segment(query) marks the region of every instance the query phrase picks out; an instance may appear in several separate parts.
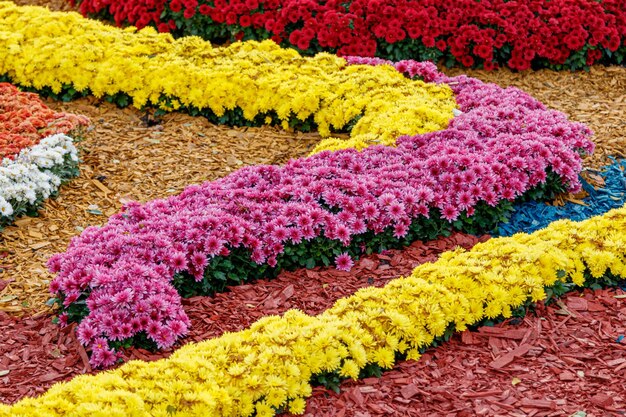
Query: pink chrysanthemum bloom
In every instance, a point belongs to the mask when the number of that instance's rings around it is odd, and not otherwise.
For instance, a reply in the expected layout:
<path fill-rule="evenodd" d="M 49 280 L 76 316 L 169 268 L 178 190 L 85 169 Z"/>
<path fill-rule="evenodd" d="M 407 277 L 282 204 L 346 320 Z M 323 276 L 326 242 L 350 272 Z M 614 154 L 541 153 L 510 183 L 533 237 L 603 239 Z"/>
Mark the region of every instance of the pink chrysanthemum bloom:
<path fill-rule="evenodd" d="M 449 221 L 450 222 L 454 221 L 458 218 L 459 212 L 457 208 L 451 205 L 447 205 L 443 208 L 442 213 L 442 217 Z"/>
<path fill-rule="evenodd" d="M 341 225 L 337 227 L 336 231 L 336 235 L 339 240 L 341 240 L 342 243 L 346 245 L 349 244 L 351 238 L 351 234 L 349 229 L 345 226 Z"/>
<path fill-rule="evenodd" d="M 181 253 L 176 253 L 178 254 L 174 254 L 171 258 L 171 264 L 175 271 L 179 271 L 183 270 L 186 266 L 187 262 L 185 256 Z"/>
<path fill-rule="evenodd" d="M 349 254 L 345 252 L 335 258 L 335 262 L 336 266 L 337 269 L 343 271 L 350 271 L 354 264 L 354 263 L 352 259 Z"/>
<path fill-rule="evenodd" d="M 88 345 L 97 335 L 97 330 L 89 324 L 81 327 L 77 329 L 77 337 L 80 342 L 84 345 Z"/>

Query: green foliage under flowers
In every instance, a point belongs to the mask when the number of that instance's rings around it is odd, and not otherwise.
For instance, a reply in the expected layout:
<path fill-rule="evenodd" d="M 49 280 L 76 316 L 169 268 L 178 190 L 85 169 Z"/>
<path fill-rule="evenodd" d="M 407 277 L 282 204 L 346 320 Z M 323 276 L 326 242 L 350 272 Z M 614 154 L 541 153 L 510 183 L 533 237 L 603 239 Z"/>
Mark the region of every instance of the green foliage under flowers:
<path fill-rule="evenodd" d="M 231 126 L 246 127 L 257 127 L 266 125 L 281 126 L 281 121 L 275 111 L 257 114 L 253 120 L 245 119 L 242 108 L 226 109 L 223 115 L 218 116 L 209 108 L 200 109 L 194 106 L 186 106 L 182 105 L 175 110 L 187 113 L 193 116 L 204 116 L 210 123 Z M 34 92 L 43 97 L 48 97 L 65 102 L 92 95 L 88 88 L 78 92 L 72 85 L 64 84 L 60 92 L 56 93 L 49 87 L 36 88 L 22 86 L 13 82 L 10 77 L 6 75 L 0 75 L 0 82 L 9 82 L 18 86 L 22 91 Z M 292 112 L 287 120 L 289 127 L 294 130 L 304 132 L 310 132 L 317 129 L 317 125 L 314 120 L 314 114 L 303 120 L 298 119 Z M 128 94 L 121 92 L 111 95 L 105 95 L 102 99 L 107 102 L 112 103 L 122 108 L 132 105 L 133 100 Z M 149 107 L 156 108 L 155 115 L 159 116 L 174 110 L 173 101 L 175 97 L 160 96 L 159 102 Z M 342 129 L 331 129 L 331 133 L 350 133 L 355 124 L 363 116 L 359 115 L 349 121 Z M 270 122 L 266 123 L 268 117 Z"/>
<path fill-rule="evenodd" d="M 483 202 L 476 205 L 474 214 L 470 218 L 463 212 L 457 220 L 451 223 L 441 217 L 438 209 L 431 209 L 429 218 L 419 217 L 414 219 L 405 237 L 398 239 L 393 234 L 393 228 L 389 227 L 381 233 L 375 234 L 371 231 L 354 236 L 349 246 L 344 246 L 339 240 L 331 240 L 322 236 L 297 244 L 285 244 L 284 252 L 277 257 L 277 264 L 274 268 L 266 264 L 257 264 L 251 260 L 249 249 L 233 248 L 228 256 L 218 256 L 211 259 L 202 280 L 196 281 L 188 272 L 181 272 L 174 275 L 173 283 L 178 292 L 185 298 L 197 295 L 211 295 L 225 290 L 227 286 L 238 285 L 262 278 L 275 278 L 280 271 L 333 265 L 336 255 L 346 252 L 355 260 L 364 254 L 379 253 L 385 250 L 405 247 L 418 240 L 429 241 L 442 236 L 449 236 L 454 230 L 475 235 L 487 233 L 495 229 L 497 225 L 508 220 L 514 208 L 512 202 L 503 199 L 496 206 L 492 207 Z M 566 189 L 556 174 L 549 171 L 546 182 L 535 187 L 517 199 L 516 204 L 530 199 L 547 201 L 552 199 Z"/>
<path fill-rule="evenodd" d="M 142 331 L 132 337 L 121 340 L 115 341 L 109 341 L 109 346 L 116 351 L 120 351 L 122 349 L 127 349 L 134 348 L 143 349 L 147 350 L 151 352 L 156 352 L 159 350 L 157 345 L 154 341 L 150 339 L 145 331 Z M 121 359 L 120 362 L 124 362 Z"/>
<path fill-rule="evenodd" d="M 354 236 L 350 245 L 345 247 L 339 240 L 333 240 L 323 237 L 318 237 L 300 244 L 286 244 L 284 252 L 277 257 L 277 264 L 274 268 L 266 264 L 257 264 L 250 259 L 250 253 L 248 249 L 234 248 L 227 257 L 221 256 L 212 258 L 201 281 L 196 282 L 192 276 L 186 272 L 177 273 L 174 277 L 173 285 L 183 297 L 190 297 L 196 295 L 211 295 L 216 292 L 224 291 L 228 285 L 237 285 L 261 278 L 275 278 L 281 270 L 294 270 L 300 268 L 312 268 L 319 265 L 328 266 L 334 263 L 335 257 L 347 251 L 353 259 L 357 259 L 360 255 L 383 251 L 389 249 L 404 247 L 417 240 L 432 240 L 440 236 L 448 236 L 454 228 L 453 224 L 441 219 L 432 209 L 430 219 L 420 218 L 413 221 L 406 236 L 400 239 L 393 236 L 393 228 L 387 228 L 383 233 L 375 234 L 371 231 Z M 491 208 L 499 211 L 505 209 L 504 207 Z"/>

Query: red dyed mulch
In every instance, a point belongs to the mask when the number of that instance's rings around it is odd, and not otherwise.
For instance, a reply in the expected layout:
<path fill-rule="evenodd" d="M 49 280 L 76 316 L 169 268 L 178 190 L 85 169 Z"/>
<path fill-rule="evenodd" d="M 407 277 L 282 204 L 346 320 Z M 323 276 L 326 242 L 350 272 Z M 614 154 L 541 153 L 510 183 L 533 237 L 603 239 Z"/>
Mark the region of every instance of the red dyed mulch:
<path fill-rule="evenodd" d="M 450 237 L 426 243 L 418 242 L 401 251 L 389 251 L 384 254 L 375 254 L 361 259 L 349 273 L 330 268 L 319 268 L 282 273 L 272 281 L 260 280 L 253 284 L 231 287 L 229 292 L 218 294 L 214 297 L 194 297 L 184 301 L 184 307 L 192 322 L 190 334 L 182 343 L 197 341 L 220 336 L 224 332 L 242 330 L 265 315 L 280 314 L 295 307 L 309 314 L 316 315 L 332 306 L 337 299 L 350 295 L 360 288 L 371 286 L 382 286 L 390 280 L 402 275 L 408 275 L 418 264 L 436 260 L 439 254 L 458 246 L 469 248 L 480 240 L 474 237 L 456 233 Z M 11 317 L 0 311 L 0 327 L 2 334 L 0 341 L 0 402 L 12 403 L 25 396 L 35 396 L 47 390 L 53 383 L 70 379 L 76 375 L 92 371 L 88 364 L 88 356 L 74 337 L 73 326 L 63 329 L 51 323 L 51 316 L 24 318 Z M 154 360 L 169 356 L 173 350 L 153 354 L 144 350 L 133 349 L 128 352 L 128 357 L 133 359 Z"/>
<path fill-rule="evenodd" d="M 495 327 L 481 327 L 478 332 L 464 332 L 442 346 L 428 350 L 419 361 L 403 361 L 379 378 L 369 378 L 357 382 L 349 381 L 342 384 L 340 394 L 318 387 L 308 403 L 306 416 L 362 417 L 381 416 L 448 416 L 452 417 L 487 416 L 568 416 L 579 417 L 626 416 L 626 295 L 624 291 L 609 289 L 570 294 L 557 304 L 546 307 L 540 304 L 537 309 L 537 316 L 530 314 L 523 320 L 513 319 Z"/>

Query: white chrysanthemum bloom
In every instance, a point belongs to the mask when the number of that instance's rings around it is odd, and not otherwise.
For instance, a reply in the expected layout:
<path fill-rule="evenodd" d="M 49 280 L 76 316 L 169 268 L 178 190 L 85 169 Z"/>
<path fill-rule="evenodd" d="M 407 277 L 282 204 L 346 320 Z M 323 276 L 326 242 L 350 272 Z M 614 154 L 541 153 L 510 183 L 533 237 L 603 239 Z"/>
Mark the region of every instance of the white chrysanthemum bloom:
<path fill-rule="evenodd" d="M 55 163 L 54 159 L 45 157 L 46 156 L 40 156 L 35 158 L 33 162 L 37 165 L 37 166 L 45 168 L 52 168 L 55 164 Z"/>
<path fill-rule="evenodd" d="M 50 182 L 50 183 L 54 189 L 55 189 L 59 188 L 61 184 L 61 180 L 58 176 L 54 175 L 51 175 Z"/>
<path fill-rule="evenodd" d="M 7 217 L 13 214 L 13 208 L 4 198 L 0 197 L 0 216 L 4 216 Z"/>
<path fill-rule="evenodd" d="M 26 190 L 24 194 L 25 199 L 28 200 L 29 204 L 34 204 L 37 199 L 37 196 L 34 189 L 32 188 L 30 188 Z"/>
<path fill-rule="evenodd" d="M 15 211 L 10 202 L 34 204 L 38 198 L 47 198 L 61 185 L 61 178 L 50 170 L 63 164 L 67 155 L 72 161 L 78 161 L 77 151 L 70 137 L 62 134 L 57 134 L 43 139 L 40 143 L 30 148 L 22 150 L 18 156 L 13 160 L 6 158 L 0 163 L 0 216 L 10 216 Z"/>

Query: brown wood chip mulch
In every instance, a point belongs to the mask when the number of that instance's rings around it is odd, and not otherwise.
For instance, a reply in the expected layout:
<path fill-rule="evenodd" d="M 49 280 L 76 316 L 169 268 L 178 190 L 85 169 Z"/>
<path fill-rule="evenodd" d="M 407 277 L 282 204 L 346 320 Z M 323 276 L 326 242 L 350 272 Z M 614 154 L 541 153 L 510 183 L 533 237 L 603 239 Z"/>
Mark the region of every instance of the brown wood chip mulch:
<path fill-rule="evenodd" d="M 27 6 L 29 5 L 46 7 L 53 11 L 78 11 L 78 7 L 72 7 L 69 0 L 11 0 L 16 4 L 22 6 Z"/>
<path fill-rule="evenodd" d="M 467 331 L 456 335 L 447 343 L 429 350 L 417 361 L 403 361 L 380 377 L 342 383 L 339 394 L 317 387 L 307 405 L 306 417 L 443 416 L 452 417 L 489 416 L 523 417 L 527 416 L 614 417 L 626 415 L 626 295 L 622 290 L 606 289 L 571 293 L 556 304 L 548 306 L 539 303 L 536 314 L 529 313 L 525 319 L 513 319 L 494 327 L 482 327 L 473 332 Z"/>
<path fill-rule="evenodd" d="M 195 297 L 184 300 L 184 308 L 192 322 L 190 335 L 182 342 L 187 343 L 217 337 L 226 332 L 232 332 L 244 329 L 263 316 L 281 314 L 290 309 L 296 308 L 312 315 L 319 314 L 333 305 L 336 300 L 352 294 L 361 288 L 369 286 L 382 286 L 392 279 L 409 274 L 419 264 L 436 260 L 439 254 L 459 246 L 469 249 L 476 243 L 489 237 L 478 238 L 461 234 L 455 234 L 449 237 L 425 243 L 417 242 L 402 251 L 394 250 L 368 256 L 359 260 L 350 272 L 339 271 L 333 268 L 319 268 L 282 273 L 272 281 L 260 280 L 252 284 L 231 287 L 230 292 L 218 294 L 214 297 Z M 3 332 L 0 341 L 0 402 L 11 403 L 25 396 L 34 396 L 43 392 L 55 382 L 70 379 L 74 376 L 91 371 L 86 353 L 77 341 L 74 334 L 74 325 L 63 329 L 51 322 L 51 318 L 47 313 L 23 319 L 0 312 L 0 327 Z M 134 349 L 127 352 L 129 359 L 154 360 L 169 356 L 173 350 L 153 354 L 141 349 Z"/>
<path fill-rule="evenodd" d="M 182 114 L 169 114 L 157 120 L 134 108 L 121 109 L 91 97 L 67 103 L 46 100 L 47 105 L 55 110 L 87 115 L 94 125 L 79 146 L 81 153 L 80 176 L 61 188 L 58 199 L 48 199 L 37 217 L 23 217 L 0 233 L 0 310 L 17 314 L 25 312 L 32 314 L 46 309 L 45 303 L 50 296 L 48 286 L 53 276 L 46 268 L 46 261 L 52 254 L 65 251 L 71 238 L 88 226 L 104 224 L 110 215 L 118 212 L 124 202 L 135 200 L 143 202 L 176 194 L 189 185 L 222 177 L 244 165 L 285 163 L 288 159 L 306 155 L 320 139 L 318 134 L 290 133 L 277 128 L 234 128 L 212 125 L 206 119 Z"/>

